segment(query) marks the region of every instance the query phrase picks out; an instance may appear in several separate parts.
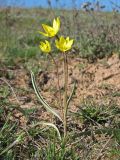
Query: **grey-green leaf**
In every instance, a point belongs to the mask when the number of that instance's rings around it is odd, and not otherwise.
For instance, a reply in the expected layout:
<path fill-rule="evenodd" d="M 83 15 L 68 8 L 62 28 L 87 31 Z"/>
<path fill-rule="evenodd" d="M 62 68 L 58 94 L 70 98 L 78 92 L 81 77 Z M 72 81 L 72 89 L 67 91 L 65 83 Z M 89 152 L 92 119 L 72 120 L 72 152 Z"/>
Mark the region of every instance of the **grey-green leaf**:
<path fill-rule="evenodd" d="M 50 107 L 50 106 L 44 99 L 38 90 L 38 88 L 36 84 L 35 77 L 32 71 L 31 70 L 31 75 L 32 83 L 34 90 L 38 98 L 41 103 L 45 108 L 46 110 L 50 112 L 55 116 L 59 118 L 59 120 L 63 122 L 63 121 L 59 113 L 57 113 L 59 112 L 54 109 Z"/>
<path fill-rule="evenodd" d="M 52 127 L 56 130 L 59 138 L 61 141 L 61 136 L 59 131 L 57 127 L 52 123 L 44 122 L 39 122 L 33 125 L 31 125 L 32 128 L 37 126 L 40 125 L 44 125 Z"/>

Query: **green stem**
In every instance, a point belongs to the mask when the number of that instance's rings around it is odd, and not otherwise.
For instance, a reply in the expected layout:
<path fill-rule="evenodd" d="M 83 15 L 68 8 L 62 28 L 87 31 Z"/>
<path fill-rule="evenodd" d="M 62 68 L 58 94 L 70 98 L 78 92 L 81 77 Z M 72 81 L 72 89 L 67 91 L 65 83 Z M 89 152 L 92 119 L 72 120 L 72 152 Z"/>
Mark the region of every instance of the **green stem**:
<path fill-rule="evenodd" d="M 59 74 L 58 65 L 55 60 L 51 53 L 50 52 L 50 56 L 54 63 L 56 67 L 57 75 L 57 85 L 59 93 L 59 100 L 60 106 L 62 109 L 63 112 L 62 104 L 62 100 L 61 96 L 60 85 Z"/>
<path fill-rule="evenodd" d="M 68 79 L 68 69 L 67 60 L 67 56 L 68 55 L 64 54 L 64 139 L 67 135 L 67 111 L 68 107 L 67 102 L 67 93 Z"/>

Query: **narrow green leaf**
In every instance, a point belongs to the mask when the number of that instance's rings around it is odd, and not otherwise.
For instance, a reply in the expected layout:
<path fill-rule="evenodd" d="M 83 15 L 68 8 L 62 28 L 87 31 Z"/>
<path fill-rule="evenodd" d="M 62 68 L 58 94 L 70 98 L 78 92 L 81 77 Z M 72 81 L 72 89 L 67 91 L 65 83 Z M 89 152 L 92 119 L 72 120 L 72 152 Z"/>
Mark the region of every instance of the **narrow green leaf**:
<path fill-rule="evenodd" d="M 75 80 L 73 88 L 69 97 L 67 101 L 67 106 L 69 106 L 69 104 L 75 92 L 76 86 L 76 82 Z"/>
<path fill-rule="evenodd" d="M 31 72 L 31 76 L 32 82 L 33 87 L 36 94 L 41 103 L 45 108 L 47 110 L 53 114 L 55 116 L 59 118 L 59 120 L 63 122 L 62 118 L 61 117 L 58 112 L 58 111 L 55 110 L 50 107 L 49 105 L 44 99 L 38 90 L 38 88 L 35 81 L 35 77 L 33 73 L 34 72 Z"/>
<path fill-rule="evenodd" d="M 61 136 L 59 131 L 57 127 L 52 123 L 44 122 L 39 122 L 33 125 L 31 125 L 32 128 L 37 126 L 40 125 L 44 125 L 52 127 L 56 130 L 59 138 L 61 141 Z"/>

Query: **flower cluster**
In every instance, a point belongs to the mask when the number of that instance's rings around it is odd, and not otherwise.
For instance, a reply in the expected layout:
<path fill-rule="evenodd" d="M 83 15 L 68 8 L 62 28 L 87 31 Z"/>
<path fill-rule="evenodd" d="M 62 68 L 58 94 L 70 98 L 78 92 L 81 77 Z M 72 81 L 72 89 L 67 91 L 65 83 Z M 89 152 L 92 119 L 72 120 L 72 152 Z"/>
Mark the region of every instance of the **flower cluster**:
<path fill-rule="evenodd" d="M 42 26 L 45 32 L 43 32 L 39 31 L 39 33 L 47 37 L 52 37 L 56 36 L 60 28 L 60 19 L 58 18 L 53 20 L 53 25 L 51 26 L 44 24 L 42 24 Z M 65 38 L 62 36 L 61 37 L 56 40 L 55 39 L 55 44 L 58 49 L 63 52 L 65 52 L 71 49 L 73 43 L 73 39 L 69 40 L 71 39 L 69 37 Z M 51 46 L 49 41 L 45 40 L 45 42 L 40 42 L 40 45 L 39 46 L 42 51 L 43 52 L 47 53 L 51 53 Z"/>
<path fill-rule="evenodd" d="M 40 42 L 39 48 L 40 47 L 42 51 L 43 52 L 47 53 L 51 52 L 51 45 L 50 44 L 46 39 L 45 42 Z"/>

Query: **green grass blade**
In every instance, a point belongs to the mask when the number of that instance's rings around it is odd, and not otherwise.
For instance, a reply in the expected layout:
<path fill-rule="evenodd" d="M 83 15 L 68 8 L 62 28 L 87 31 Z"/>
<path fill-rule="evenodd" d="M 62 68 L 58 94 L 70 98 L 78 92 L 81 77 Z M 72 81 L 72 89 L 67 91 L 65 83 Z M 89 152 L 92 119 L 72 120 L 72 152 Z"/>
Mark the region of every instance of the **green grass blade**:
<path fill-rule="evenodd" d="M 21 140 L 24 134 L 23 131 L 13 143 L 12 143 L 1 152 L 0 155 L 4 154 L 4 153 L 9 151 L 7 150 L 9 150 L 14 146 L 18 144 Z"/>

